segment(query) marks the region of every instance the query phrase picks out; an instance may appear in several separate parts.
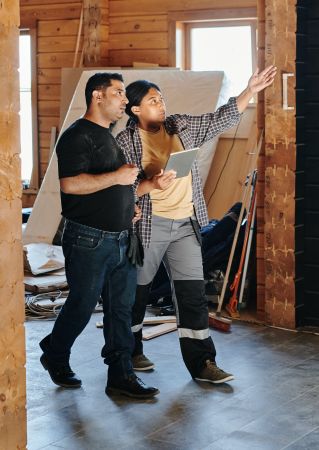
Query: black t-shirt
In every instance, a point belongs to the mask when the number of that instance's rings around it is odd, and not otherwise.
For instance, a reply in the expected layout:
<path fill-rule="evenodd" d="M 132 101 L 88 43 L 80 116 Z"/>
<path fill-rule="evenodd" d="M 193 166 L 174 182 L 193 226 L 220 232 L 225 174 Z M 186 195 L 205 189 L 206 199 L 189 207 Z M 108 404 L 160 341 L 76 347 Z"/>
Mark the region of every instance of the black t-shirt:
<path fill-rule="evenodd" d="M 85 119 L 78 119 L 62 135 L 58 142 L 56 151 L 58 159 L 59 178 L 72 177 L 82 173 L 93 174 L 98 174 L 115 171 L 126 162 L 124 157 L 109 129 Z M 61 190 L 62 216 L 81 224 L 106 231 L 121 231 L 131 227 L 134 213 L 134 195 L 131 185 L 114 185 L 105 189 L 89 194 L 81 195 L 65 194 Z"/>

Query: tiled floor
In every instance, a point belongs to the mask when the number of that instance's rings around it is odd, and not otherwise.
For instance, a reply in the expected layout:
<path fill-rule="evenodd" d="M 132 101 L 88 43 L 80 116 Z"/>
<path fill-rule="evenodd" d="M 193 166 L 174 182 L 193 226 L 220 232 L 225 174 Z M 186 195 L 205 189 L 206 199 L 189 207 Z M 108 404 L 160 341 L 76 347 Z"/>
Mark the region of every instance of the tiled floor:
<path fill-rule="evenodd" d="M 319 450 L 319 335 L 291 332 L 237 322 L 233 323 L 231 333 L 212 332 L 218 354 L 217 364 L 237 377 L 232 383 L 216 386 L 193 382 L 184 366 L 180 353 L 176 332 L 155 339 L 145 343 L 145 352 L 156 364 L 156 370 L 142 375 L 143 381 L 160 388 L 161 394 L 152 401 L 128 400 L 124 397 L 110 398 L 104 394 L 106 371 L 99 354 L 102 343 L 102 330 L 95 327 L 95 322 L 102 319 L 99 314 L 95 314 L 84 332 L 75 343 L 71 361 L 72 367 L 83 380 L 83 388 L 75 390 L 63 390 L 53 384 L 39 362 L 40 350 L 37 342 L 52 328 L 52 322 L 27 322 L 28 450 L 48 449 L 87 450 L 237 450 Z"/>

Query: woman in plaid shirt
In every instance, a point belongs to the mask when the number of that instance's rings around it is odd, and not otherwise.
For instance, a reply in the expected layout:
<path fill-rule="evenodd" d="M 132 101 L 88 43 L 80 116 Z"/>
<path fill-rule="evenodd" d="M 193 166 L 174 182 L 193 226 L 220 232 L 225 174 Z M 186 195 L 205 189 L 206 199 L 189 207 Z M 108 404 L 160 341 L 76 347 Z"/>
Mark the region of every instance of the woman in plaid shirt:
<path fill-rule="evenodd" d="M 163 172 L 170 153 L 201 146 L 206 142 L 239 122 L 241 114 L 247 106 L 252 96 L 272 83 L 276 72 L 276 67 L 270 66 L 259 74 L 257 70 L 249 80 L 247 88 L 237 97 L 231 97 L 226 105 L 222 106 L 214 113 L 208 113 L 197 116 L 175 114 L 167 117 L 164 99 L 158 86 L 146 80 L 138 80 L 127 86 L 126 95 L 129 101 L 126 107 L 126 112 L 130 117 L 126 127 L 116 138 L 129 163 L 136 165 L 141 170 L 135 186 L 139 204 L 142 211 L 142 218 L 137 225 L 144 249 L 144 265 L 138 269 L 138 282 L 132 316 L 132 328 L 135 338 L 135 346 L 132 356 L 134 370 L 150 370 L 155 365 L 143 354 L 142 337 L 142 326 L 151 285 L 154 277 L 163 258 L 173 280 L 176 299 L 175 304 L 179 337 L 182 354 L 185 364 L 191 375 L 195 379 L 212 383 L 222 383 L 232 380 L 234 376 L 219 368 L 215 363 L 216 352 L 208 327 L 208 308 L 205 296 L 199 228 L 208 223 L 207 211 L 203 196 L 201 183 L 196 160 L 189 175 L 178 179 L 174 171 Z"/>

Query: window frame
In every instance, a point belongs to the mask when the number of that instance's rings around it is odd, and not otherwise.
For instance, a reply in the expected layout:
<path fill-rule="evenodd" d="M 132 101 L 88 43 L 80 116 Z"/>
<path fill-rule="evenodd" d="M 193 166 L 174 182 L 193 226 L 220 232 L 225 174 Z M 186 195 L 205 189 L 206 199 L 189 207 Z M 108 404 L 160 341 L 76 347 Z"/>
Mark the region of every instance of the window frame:
<path fill-rule="evenodd" d="M 31 72 L 31 100 L 32 122 L 32 154 L 33 160 L 32 171 L 29 188 L 23 190 L 23 193 L 33 193 L 38 191 L 39 187 L 39 176 L 40 172 L 39 167 L 39 154 L 38 131 L 37 91 L 37 64 L 36 60 L 37 50 L 37 32 L 36 28 L 30 27 L 21 27 L 19 31 L 20 31 L 20 35 L 30 35 Z"/>
<path fill-rule="evenodd" d="M 169 66 L 176 67 L 176 30 L 178 29 L 182 34 L 182 47 L 180 50 L 182 59 L 182 63 L 180 69 L 185 69 L 186 47 L 185 40 L 185 28 L 188 23 L 212 22 L 231 21 L 235 22 L 242 21 L 254 21 L 256 33 L 253 33 L 252 40 L 256 44 L 251 44 L 255 46 L 252 53 L 255 66 L 256 68 L 257 60 L 257 7 L 246 7 L 248 8 L 213 9 L 190 11 L 170 11 L 168 14 L 168 38 L 169 46 L 168 50 Z"/>
<path fill-rule="evenodd" d="M 185 23 L 184 28 L 184 49 L 182 53 L 184 56 L 184 66 L 186 70 L 191 70 L 191 35 L 192 29 L 197 28 L 214 28 L 218 27 L 249 26 L 251 27 L 251 42 L 252 64 L 251 70 L 254 72 L 257 66 L 257 44 L 256 40 L 257 24 L 257 20 L 251 19 L 239 19 L 235 20 L 231 19 L 229 20 L 214 20 L 195 22 L 189 22 Z"/>

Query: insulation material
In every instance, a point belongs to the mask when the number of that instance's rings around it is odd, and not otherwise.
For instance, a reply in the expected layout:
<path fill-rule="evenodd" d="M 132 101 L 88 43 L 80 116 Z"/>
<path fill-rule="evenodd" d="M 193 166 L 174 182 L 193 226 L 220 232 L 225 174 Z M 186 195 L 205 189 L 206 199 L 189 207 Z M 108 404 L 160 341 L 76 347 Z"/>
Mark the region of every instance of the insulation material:
<path fill-rule="evenodd" d="M 224 84 L 224 72 L 200 72 L 169 70 L 121 70 L 126 85 L 138 79 L 149 79 L 159 85 L 166 101 L 168 114 L 180 113 L 197 114 L 214 111 L 221 102 L 221 94 Z M 24 243 L 39 242 L 51 243 L 59 225 L 61 208 L 56 154 L 54 152 L 25 230 L 23 238 Z M 78 83 L 62 128 L 61 133 L 73 122 L 85 113 L 85 99 L 84 94 L 86 82 L 97 70 L 83 71 Z M 200 151 L 199 160 L 203 184 L 204 186 L 216 148 L 218 137 L 205 144 Z M 115 127 L 114 134 L 118 133 L 125 126 L 127 119 L 126 115 Z M 178 96 L 176 94 L 178 87 Z"/>

